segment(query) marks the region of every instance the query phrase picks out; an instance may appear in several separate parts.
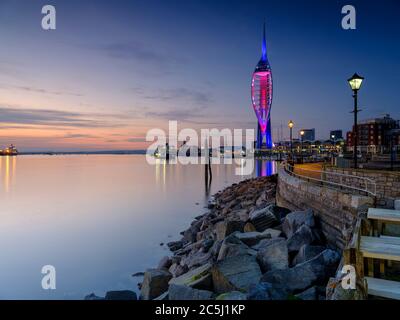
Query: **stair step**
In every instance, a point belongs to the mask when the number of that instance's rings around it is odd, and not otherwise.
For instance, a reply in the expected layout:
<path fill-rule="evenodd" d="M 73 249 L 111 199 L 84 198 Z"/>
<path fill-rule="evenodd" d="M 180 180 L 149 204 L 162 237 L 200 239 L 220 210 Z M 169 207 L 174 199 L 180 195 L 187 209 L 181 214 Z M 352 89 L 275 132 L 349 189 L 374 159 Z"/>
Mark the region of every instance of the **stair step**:
<path fill-rule="evenodd" d="M 380 220 L 385 222 L 400 223 L 400 211 L 396 210 L 385 209 L 375 208 L 369 208 L 368 211 L 368 219 L 376 220 Z"/>
<path fill-rule="evenodd" d="M 362 253 L 365 258 L 372 258 L 388 260 L 396 261 L 400 261 L 400 242 L 398 238 L 392 237 L 371 237 L 361 236 L 360 249 Z"/>
<path fill-rule="evenodd" d="M 368 277 L 366 277 L 366 278 L 368 285 L 368 294 L 381 297 L 392 299 L 400 300 L 400 282 L 387 280 Z"/>

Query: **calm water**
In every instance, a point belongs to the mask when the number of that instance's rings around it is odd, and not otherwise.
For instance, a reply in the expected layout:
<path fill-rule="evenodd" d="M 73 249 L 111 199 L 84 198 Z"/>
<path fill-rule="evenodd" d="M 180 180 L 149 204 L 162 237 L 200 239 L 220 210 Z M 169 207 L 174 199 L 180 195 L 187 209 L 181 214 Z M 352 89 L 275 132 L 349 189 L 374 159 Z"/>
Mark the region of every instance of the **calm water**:
<path fill-rule="evenodd" d="M 210 190 L 205 187 L 204 167 L 197 165 L 168 165 L 161 161 L 155 166 L 149 166 L 142 155 L 71 155 L 66 156 L 34 156 L 0 157 L 1 186 L 0 193 L 0 299 L 80 299 L 92 292 L 103 296 L 107 290 L 137 289 L 137 283 L 142 279 L 131 277 L 133 273 L 155 266 L 161 257 L 168 254 L 167 248 L 159 245 L 179 238 L 179 232 L 186 228 L 195 216 L 205 212 L 204 206 L 209 196 L 228 185 L 249 177 L 235 176 L 235 165 L 213 165 L 213 179 Z M 41 286 L 42 275 L 41 270 L 44 265 L 52 265 L 56 267 L 57 290 L 43 290 Z M 275 170 L 275 163 L 258 162 L 255 175 L 269 175 Z"/>

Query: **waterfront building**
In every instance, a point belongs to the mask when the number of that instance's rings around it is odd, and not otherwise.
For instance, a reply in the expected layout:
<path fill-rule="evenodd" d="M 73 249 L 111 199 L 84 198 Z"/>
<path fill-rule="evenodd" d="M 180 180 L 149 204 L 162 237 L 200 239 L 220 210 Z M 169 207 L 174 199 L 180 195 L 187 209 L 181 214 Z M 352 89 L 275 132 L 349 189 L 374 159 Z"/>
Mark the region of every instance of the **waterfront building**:
<path fill-rule="evenodd" d="M 300 134 L 300 132 L 304 132 L 302 140 L 305 141 L 315 141 L 315 128 L 311 128 L 313 129 L 301 129 L 299 132 L 299 137 L 301 137 Z"/>
<path fill-rule="evenodd" d="M 251 93 L 252 105 L 259 123 L 257 124 L 258 130 L 256 148 L 259 149 L 272 149 L 273 143 L 272 144 L 271 116 L 271 112 L 273 93 L 272 71 L 268 60 L 267 53 L 265 30 L 265 23 L 264 28 L 262 44 L 262 56 L 256 67 L 252 77 L 251 88 Z"/>
<path fill-rule="evenodd" d="M 399 121 L 396 121 L 387 114 L 380 118 L 370 119 L 363 121 L 358 124 L 358 149 L 361 153 L 380 154 L 388 151 L 393 143 L 396 147 L 400 145 Z M 347 132 L 346 138 L 347 142 L 347 151 L 353 151 L 354 143 L 354 134 L 355 128 L 353 125 L 352 131 Z"/>
<path fill-rule="evenodd" d="M 342 140 L 343 138 L 343 134 L 342 130 L 332 130 L 330 131 L 330 135 L 329 139 L 334 140 L 332 141 Z"/>

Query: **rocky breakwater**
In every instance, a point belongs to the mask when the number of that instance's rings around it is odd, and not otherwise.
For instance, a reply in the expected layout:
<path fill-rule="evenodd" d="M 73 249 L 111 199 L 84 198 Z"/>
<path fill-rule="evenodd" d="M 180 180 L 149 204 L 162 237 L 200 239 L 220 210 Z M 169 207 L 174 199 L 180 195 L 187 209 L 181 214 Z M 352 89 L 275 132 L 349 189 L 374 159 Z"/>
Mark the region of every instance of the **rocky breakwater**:
<path fill-rule="evenodd" d="M 144 275 L 140 298 L 146 300 L 212 300 L 275 300 L 298 299 L 310 300 L 325 299 L 325 288 L 330 276 L 334 275 L 340 259 L 339 253 L 326 247 L 324 239 L 312 211 L 291 212 L 287 209 L 275 206 L 276 176 L 248 180 L 233 185 L 215 195 L 213 202 L 208 205 L 209 212 L 196 218 L 188 229 L 182 232 L 182 239 L 167 244 L 174 255 L 162 258 L 157 268 L 147 270 Z"/>

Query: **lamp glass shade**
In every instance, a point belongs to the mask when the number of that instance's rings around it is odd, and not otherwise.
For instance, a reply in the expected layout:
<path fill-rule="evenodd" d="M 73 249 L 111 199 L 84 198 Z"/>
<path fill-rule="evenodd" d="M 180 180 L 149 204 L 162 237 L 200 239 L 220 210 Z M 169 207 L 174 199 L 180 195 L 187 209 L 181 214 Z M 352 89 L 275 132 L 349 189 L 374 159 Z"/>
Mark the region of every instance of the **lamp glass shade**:
<path fill-rule="evenodd" d="M 288 123 L 288 127 L 291 128 L 295 127 L 294 126 L 294 122 L 293 121 L 289 121 Z"/>
<path fill-rule="evenodd" d="M 360 76 L 355 73 L 349 80 L 348 78 L 348 82 L 352 90 L 356 91 L 359 90 L 364 79 L 364 78 Z"/>

